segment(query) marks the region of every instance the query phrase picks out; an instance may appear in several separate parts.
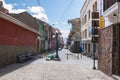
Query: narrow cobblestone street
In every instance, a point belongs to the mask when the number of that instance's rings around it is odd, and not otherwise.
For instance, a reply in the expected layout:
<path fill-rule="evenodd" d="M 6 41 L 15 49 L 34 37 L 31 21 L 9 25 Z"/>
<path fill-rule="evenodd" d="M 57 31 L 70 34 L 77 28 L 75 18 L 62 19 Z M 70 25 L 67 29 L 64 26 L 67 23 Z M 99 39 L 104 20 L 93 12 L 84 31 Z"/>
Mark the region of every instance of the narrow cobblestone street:
<path fill-rule="evenodd" d="M 93 70 L 92 67 L 93 60 L 84 56 L 78 60 L 76 56 L 77 55 L 70 54 L 67 61 L 66 56 L 66 50 L 64 49 L 60 51 L 59 50 L 59 55 L 61 59 L 61 61 L 56 61 L 50 60 L 52 61 L 46 61 L 44 56 L 44 58 L 39 58 L 33 61 L 25 62 L 26 63 L 14 64 L 0 69 L 0 80 L 113 80 L 112 78 L 106 75 L 100 71 L 98 70 Z M 97 65 L 97 62 L 96 63 Z"/>

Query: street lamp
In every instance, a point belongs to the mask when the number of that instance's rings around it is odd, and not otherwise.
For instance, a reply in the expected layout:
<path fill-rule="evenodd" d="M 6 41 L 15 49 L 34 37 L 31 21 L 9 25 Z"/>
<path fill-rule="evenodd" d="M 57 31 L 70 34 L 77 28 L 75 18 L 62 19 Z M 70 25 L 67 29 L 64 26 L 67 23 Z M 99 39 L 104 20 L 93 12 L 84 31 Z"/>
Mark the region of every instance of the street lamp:
<path fill-rule="evenodd" d="M 98 42 L 98 36 L 96 36 L 96 32 L 94 27 L 92 33 L 93 31 L 92 35 L 93 34 L 92 38 L 93 46 L 93 69 L 96 70 L 95 61 L 95 56 L 96 48 L 96 44 L 95 44 L 97 40 Z"/>
<path fill-rule="evenodd" d="M 58 41 L 59 43 L 58 38 L 58 31 L 56 31 L 56 54 L 53 60 L 58 61 L 60 61 L 61 60 L 58 54 Z"/>
<path fill-rule="evenodd" d="M 96 70 L 95 63 L 95 43 L 93 43 L 93 69 Z"/>

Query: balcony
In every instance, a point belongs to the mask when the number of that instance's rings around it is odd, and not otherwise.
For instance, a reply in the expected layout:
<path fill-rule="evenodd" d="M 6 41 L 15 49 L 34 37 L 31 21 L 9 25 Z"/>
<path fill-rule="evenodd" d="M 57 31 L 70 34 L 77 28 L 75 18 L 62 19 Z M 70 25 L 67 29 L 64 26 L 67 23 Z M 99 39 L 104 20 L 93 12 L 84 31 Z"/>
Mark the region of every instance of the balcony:
<path fill-rule="evenodd" d="M 120 8 L 120 0 L 103 0 L 104 4 L 103 2 L 103 16 L 108 18 L 109 22 L 114 23 L 116 23 L 118 15 L 119 14 L 120 16 L 120 9 L 117 8 Z"/>
<path fill-rule="evenodd" d="M 104 9 L 103 7 L 103 11 L 107 10 L 109 8 L 117 2 L 120 2 L 120 0 L 103 0 L 104 4 L 103 5 Z"/>

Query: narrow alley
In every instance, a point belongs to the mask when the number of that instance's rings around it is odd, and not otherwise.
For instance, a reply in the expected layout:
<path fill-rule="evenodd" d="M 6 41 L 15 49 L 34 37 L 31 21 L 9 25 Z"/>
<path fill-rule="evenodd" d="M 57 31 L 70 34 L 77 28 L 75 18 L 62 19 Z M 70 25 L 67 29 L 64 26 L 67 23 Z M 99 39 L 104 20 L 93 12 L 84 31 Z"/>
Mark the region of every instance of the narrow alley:
<path fill-rule="evenodd" d="M 37 58 L 33 61 L 29 61 L 24 63 L 14 64 L 0 69 L 0 80 L 113 80 L 112 78 L 106 75 L 102 72 L 98 70 L 93 70 L 92 68 L 93 64 L 92 66 L 93 61 L 92 59 L 85 56 L 83 56 L 78 59 L 76 55 L 76 54 L 69 52 L 67 52 L 69 54 L 68 57 L 68 61 L 66 58 L 66 54 L 66 49 L 63 49 L 58 52 L 61 59 L 61 61 L 56 61 L 50 60 L 52 61 L 46 61 L 46 57 L 45 56 L 42 58 L 37 57 L 39 58 Z M 96 68 L 97 66 L 97 60 L 96 62 Z M 56 54 L 55 53 L 51 54 L 52 55 Z"/>

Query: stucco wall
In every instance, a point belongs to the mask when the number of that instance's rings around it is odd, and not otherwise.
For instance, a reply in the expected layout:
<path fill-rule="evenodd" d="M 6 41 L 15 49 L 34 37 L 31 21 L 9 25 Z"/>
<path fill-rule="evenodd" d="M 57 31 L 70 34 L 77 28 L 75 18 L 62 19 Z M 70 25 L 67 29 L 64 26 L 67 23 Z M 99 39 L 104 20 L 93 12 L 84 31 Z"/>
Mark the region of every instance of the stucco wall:
<path fill-rule="evenodd" d="M 17 59 L 16 61 L 16 56 L 19 54 L 25 54 L 29 52 L 35 55 L 36 55 L 36 48 L 31 46 L 12 46 L 4 45 L 0 45 L 0 67 L 7 66 L 5 65 L 16 63 Z"/>
<path fill-rule="evenodd" d="M 30 52 L 34 54 L 35 56 L 37 52 L 37 38 L 39 35 L 22 27 L 10 22 L 11 21 L 8 21 L 2 18 L 0 18 L 0 67 L 3 66 L 13 63 L 17 62 L 16 61 L 16 55 L 19 54 Z"/>
<path fill-rule="evenodd" d="M 38 36 L 37 34 L 32 32 L 17 25 L 8 21 L 1 18 L 0 19 L 0 44 L 5 45 L 21 45 L 32 46 L 36 46 L 37 44 L 36 40 Z"/>

